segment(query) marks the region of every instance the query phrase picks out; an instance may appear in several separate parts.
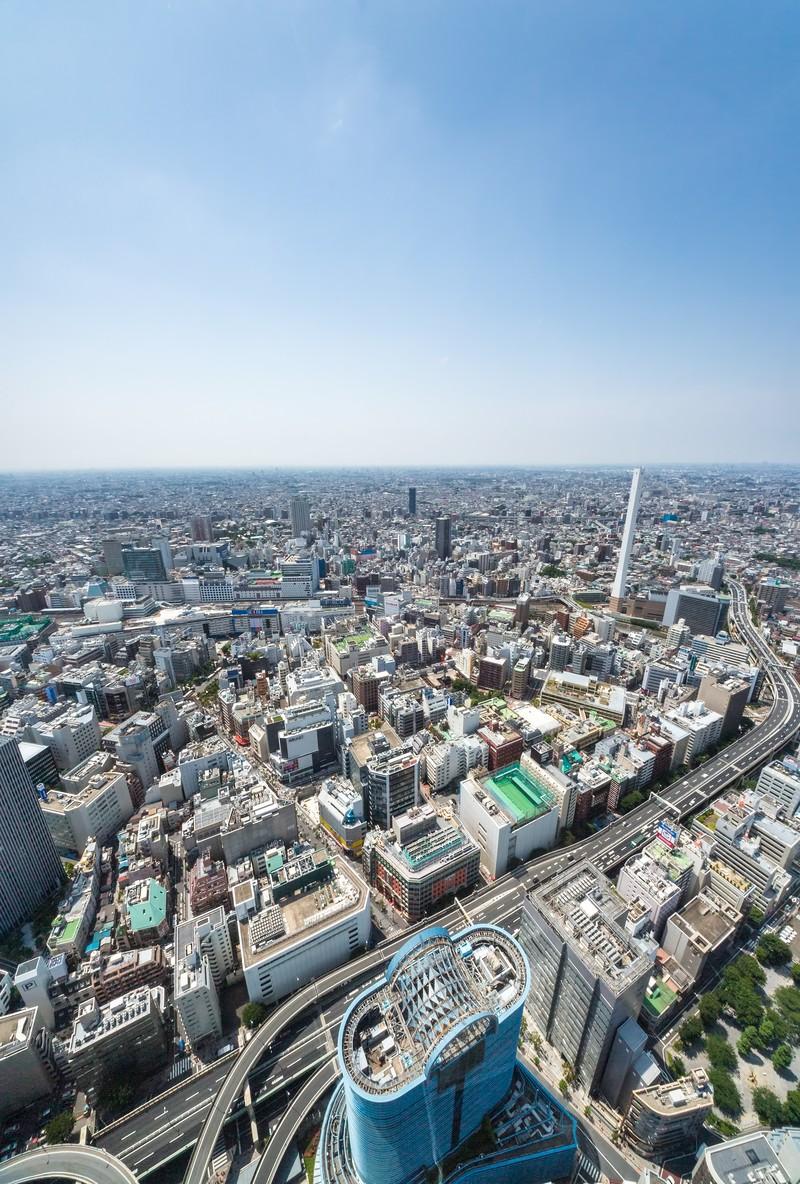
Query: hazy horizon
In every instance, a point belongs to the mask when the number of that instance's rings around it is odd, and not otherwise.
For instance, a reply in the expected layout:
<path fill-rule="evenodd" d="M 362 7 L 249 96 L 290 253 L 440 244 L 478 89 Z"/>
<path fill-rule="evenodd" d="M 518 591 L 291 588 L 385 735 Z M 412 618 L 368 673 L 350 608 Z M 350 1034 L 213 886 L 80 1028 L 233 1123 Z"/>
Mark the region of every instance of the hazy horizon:
<path fill-rule="evenodd" d="M 387 467 L 515 467 L 791 464 L 800 454 L 800 164 L 797 6 L 782 0 L 757 11 L 739 0 L 680 6 L 601 0 L 592 5 L 529 3 L 281 3 L 64 5 L 10 0 L 0 10 L 2 137 L 0 340 L 4 472 Z"/>

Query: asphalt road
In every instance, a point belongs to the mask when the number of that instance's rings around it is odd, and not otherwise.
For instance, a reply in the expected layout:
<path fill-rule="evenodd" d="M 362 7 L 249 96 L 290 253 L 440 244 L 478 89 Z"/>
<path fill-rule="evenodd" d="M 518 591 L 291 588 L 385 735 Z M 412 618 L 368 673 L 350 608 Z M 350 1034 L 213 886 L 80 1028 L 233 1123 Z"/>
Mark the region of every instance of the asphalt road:
<path fill-rule="evenodd" d="M 800 689 L 749 621 L 746 597 L 740 586 L 731 580 L 731 614 L 735 628 L 763 664 L 774 690 L 774 701 L 766 719 L 711 760 L 661 793 L 602 831 L 570 847 L 543 856 L 467 898 L 465 904 L 472 918 L 516 928 L 526 890 L 585 858 L 608 872 L 651 838 L 653 824 L 669 812 L 683 818 L 780 750 L 800 729 Z M 196 1142 L 185 1184 L 203 1184 L 211 1154 L 228 1116 L 235 1110 L 246 1081 L 255 1074 L 259 1061 L 299 1017 L 325 1004 L 329 1018 L 342 1014 L 347 1002 L 342 996 L 354 981 L 374 977 L 415 929 L 411 929 L 299 991 L 273 1012 L 235 1060 L 226 1060 L 219 1077 L 207 1075 L 195 1101 L 191 1081 L 169 1099 L 138 1115 L 130 1131 L 118 1126 L 106 1139 L 101 1132 L 96 1141 L 119 1156 L 141 1176 Z M 268 1089 L 279 1090 L 310 1071 L 321 1052 L 312 1053 L 313 1035 L 301 1033 L 270 1062 L 259 1097 Z M 464 920 L 461 910 L 454 909 L 424 922 L 456 926 Z"/>

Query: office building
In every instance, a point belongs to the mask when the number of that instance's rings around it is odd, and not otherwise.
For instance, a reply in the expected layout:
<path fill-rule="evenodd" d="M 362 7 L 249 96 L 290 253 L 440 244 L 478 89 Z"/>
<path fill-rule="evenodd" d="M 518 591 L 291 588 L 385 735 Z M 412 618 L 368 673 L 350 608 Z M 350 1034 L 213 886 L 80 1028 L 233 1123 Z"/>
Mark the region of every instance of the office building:
<path fill-rule="evenodd" d="M 611 588 L 610 605 L 612 612 L 625 612 L 626 606 L 628 570 L 634 542 L 641 490 L 642 468 L 635 468 L 633 473 L 628 503 L 615 576 Z"/>
<path fill-rule="evenodd" d="M 416 515 L 417 507 L 417 492 L 416 487 L 408 487 L 408 514 L 412 517 Z"/>
<path fill-rule="evenodd" d="M 710 589 L 695 585 L 686 585 L 668 591 L 662 622 L 665 628 L 683 620 L 693 635 L 698 634 L 714 637 L 725 625 L 729 600 Z"/>
<path fill-rule="evenodd" d="M 436 518 L 435 523 L 435 547 L 438 557 L 443 560 L 449 558 L 451 551 L 451 519 L 447 516 L 441 516 Z"/>
<path fill-rule="evenodd" d="M 726 740 L 736 735 L 742 720 L 744 711 L 752 692 L 750 680 L 735 673 L 722 671 L 718 673 L 707 672 L 703 675 L 698 692 L 698 699 L 704 703 L 709 710 L 719 713 L 722 717 L 722 722 L 719 740 Z"/>
<path fill-rule="evenodd" d="M 90 998 L 80 1006 L 67 1046 L 67 1054 L 70 1070 L 79 1088 L 85 1091 L 95 1091 L 102 1082 L 119 1074 L 144 1077 L 165 1061 L 168 1047 L 168 1037 L 165 1023 L 166 993 L 162 986 L 144 986 L 135 989 L 102 1005 Z"/>
<path fill-rule="evenodd" d="M 622 1130 L 627 1144 L 639 1155 L 648 1160 L 660 1163 L 672 1158 L 681 1159 L 693 1150 L 703 1138 L 703 1126 L 714 1105 L 713 1088 L 705 1071 L 699 1067 L 686 1076 L 674 1081 L 654 1085 L 633 1092 Z"/>
<path fill-rule="evenodd" d="M 727 876 L 718 883 L 712 879 L 710 883 L 713 889 L 732 903 L 737 904 L 726 892 L 726 882 L 730 879 L 735 887 L 737 878 L 748 888 L 752 887 L 754 905 L 767 915 L 771 914 L 786 897 L 792 877 L 765 855 L 758 832 L 753 834 L 758 812 L 754 803 L 739 799 L 738 795 L 722 796 L 693 820 L 692 830 L 711 844 L 712 854 L 736 874 L 734 878 Z"/>
<path fill-rule="evenodd" d="M 62 867 L 41 809 L 35 788 L 26 769 L 16 741 L 6 737 L 0 737 L 0 891 L 0 937 L 20 922 L 28 919 L 38 905 L 61 885 L 63 876 Z"/>
<path fill-rule="evenodd" d="M 192 516 L 190 525 L 192 542 L 213 542 L 214 536 L 211 515 L 196 514 Z"/>
<path fill-rule="evenodd" d="M 697 578 L 699 582 L 710 587 L 715 591 L 719 592 L 721 588 L 725 570 L 723 559 L 719 554 L 701 562 L 697 568 Z"/>
<path fill-rule="evenodd" d="M 723 717 L 721 713 L 709 709 L 703 701 L 682 702 L 678 707 L 665 713 L 664 719 L 675 724 L 682 730 L 688 733 L 688 741 L 683 752 L 683 764 L 689 765 L 698 760 L 700 756 L 718 743 L 722 732 Z"/>
<path fill-rule="evenodd" d="M 38 1010 L 34 1005 L 0 1017 L 0 1119 L 24 1108 L 32 1102 L 50 1095 L 59 1085 L 61 1078 L 52 1038 Z"/>
<path fill-rule="evenodd" d="M 390 827 L 392 818 L 418 804 L 420 771 L 419 766 L 419 757 L 409 750 L 390 750 L 378 754 L 368 761 L 365 803 L 365 815 L 370 826 L 386 830 Z"/>
<path fill-rule="evenodd" d="M 681 888 L 667 876 L 659 865 L 643 853 L 638 853 L 630 858 L 622 867 L 617 884 L 617 890 L 622 898 L 630 904 L 637 902 L 646 910 L 649 915 L 654 936 L 659 939 L 668 918 L 679 906 L 681 898 Z"/>
<path fill-rule="evenodd" d="M 692 1184 L 797 1184 L 800 1174 L 800 1127 L 788 1127 L 766 1131 L 760 1130 L 736 1137 L 715 1145 L 707 1144 L 692 1173 Z"/>
<path fill-rule="evenodd" d="M 18 740 L 20 752 L 27 771 L 32 781 L 40 793 L 40 787 L 51 788 L 60 784 L 58 770 L 54 760 L 52 751 L 47 745 Z"/>
<path fill-rule="evenodd" d="M 553 637 L 550 647 L 550 669 L 560 672 L 564 671 L 569 664 L 572 644 L 568 635 L 564 634 L 558 634 Z"/>
<path fill-rule="evenodd" d="M 304 534 L 309 533 L 311 529 L 310 510 L 307 496 L 301 493 L 290 497 L 290 519 L 292 538 L 299 538 Z"/>
<path fill-rule="evenodd" d="M 379 892 L 409 923 L 414 924 L 438 907 L 445 898 L 470 889 L 479 879 L 480 851 L 476 843 L 458 825 L 439 816 L 432 805 L 425 803 L 394 817 L 390 831 L 373 830 L 367 834 L 363 849 L 363 866 L 367 883 Z"/>
<path fill-rule="evenodd" d="M 72 856 L 81 854 L 92 835 L 103 845 L 124 827 L 135 811 L 125 775 L 113 768 L 93 775 L 87 784 L 77 792 L 49 791 L 40 797 L 41 810 L 59 854 Z"/>
<path fill-rule="evenodd" d="M 482 773 L 475 769 L 461 782 L 459 796 L 459 817 L 462 826 L 478 845 L 485 874 L 491 879 L 501 876 L 517 862 L 525 860 L 535 851 L 545 851 L 554 846 L 559 833 L 561 788 L 550 771 L 527 761 L 524 765 L 517 762 L 494 772 Z"/>
<path fill-rule="evenodd" d="M 743 920 L 741 912 L 709 889 L 701 892 L 668 918 L 661 943 L 663 949 L 685 974 L 688 986 L 698 982 L 705 971 L 707 964 L 729 948 Z"/>
<path fill-rule="evenodd" d="M 11 976 L 6 970 L 0 974 L 0 1017 L 7 1014 L 10 1008 L 12 987 L 14 986 Z"/>
<path fill-rule="evenodd" d="M 133 583 L 142 582 L 166 582 L 168 573 L 164 551 L 161 546 L 143 547 L 137 547 L 129 545 L 122 545 L 121 552 L 124 576 Z"/>
<path fill-rule="evenodd" d="M 442 792 L 455 782 L 460 782 L 472 769 L 488 767 L 489 752 L 488 745 L 478 736 L 467 735 L 435 745 L 428 745 L 424 751 L 427 783 L 432 792 Z"/>
<path fill-rule="evenodd" d="M 174 1005 L 180 1020 L 181 1028 L 188 1043 L 195 1048 L 206 1038 L 222 1035 L 219 993 L 227 978 L 235 969 L 236 963 L 226 912 L 220 905 L 199 916 L 175 925 Z"/>
<path fill-rule="evenodd" d="M 800 803 L 800 759 L 786 756 L 779 760 L 773 761 L 761 770 L 756 787 L 756 794 L 760 796 L 770 795 L 786 813 L 790 817 L 794 815 Z"/>
<path fill-rule="evenodd" d="M 628 1020 L 638 1017 L 654 964 L 656 944 L 644 945 L 625 929 L 628 907 L 604 875 L 586 861 L 565 871 L 525 897 L 519 939 L 535 972 L 526 1004 L 531 1017 L 543 1036 L 574 1069 L 580 1082 L 589 1092 L 601 1087 L 617 1030 Z"/>
<path fill-rule="evenodd" d="M 389 964 L 384 978 L 361 992 L 345 1014 L 339 1031 L 338 1054 L 342 1075 L 323 1121 L 316 1166 L 318 1184 L 406 1184 L 410 1181 L 455 1178 L 473 1184 L 538 1184 L 571 1176 L 576 1149 L 574 1120 L 515 1058 L 530 971 L 516 941 L 501 930 L 490 926 L 471 926 L 453 937 L 443 928 L 430 928 L 409 940 Z"/>
<path fill-rule="evenodd" d="M 71 770 L 101 748 L 102 737 L 95 709 L 91 704 L 74 708 L 50 721 L 33 723 L 26 730 L 26 737 L 36 743 L 48 745 L 52 752 L 57 768 L 62 771 Z"/>
<path fill-rule="evenodd" d="M 241 869 L 244 876 L 232 887 L 233 905 L 239 926 L 240 951 L 247 994 L 251 1001 L 271 1004 L 335 968 L 366 947 L 371 931 L 370 891 L 359 874 L 339 857 L 329 858 L 325 853 L 297 843 L 292 848 L 267 850 L 258 867 L 253 859 Z"/>

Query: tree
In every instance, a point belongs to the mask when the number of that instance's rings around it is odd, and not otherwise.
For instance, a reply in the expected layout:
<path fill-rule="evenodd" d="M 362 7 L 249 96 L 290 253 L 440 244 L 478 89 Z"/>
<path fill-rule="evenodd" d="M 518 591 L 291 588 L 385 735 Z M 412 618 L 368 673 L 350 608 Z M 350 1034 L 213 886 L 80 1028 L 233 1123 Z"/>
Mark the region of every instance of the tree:
<path fill-rule="evenodd" d="M 696 1042 L 701 1038 L 703 1029 L 699 1015 L 694 1015 L 687 1018 L 680 1027 L 678 1033 L 681 1044 L 683 1048 L 687 1048 Z"/>
<path fill-rule="evenodd" d="M 724 1114 L 734 1117 L 741 1113 L 741 1098 L 737 1087 L 730 1074 L 721 1069 L 711 1068 L 708 1072 L 708 1076 L 714 1089 L 714 1104 Z"/>
<path fill-rule="evenodd" d="M 758 1039 L 758 1029 L 748 1025 L 743 1031 L 737 1042 L 737 1049 L 741 1057 L 749 1057 Z"/>
<path fill-rule="evenodd" d="M 774 934 L 768 933 L 761 937 L 756 947 L 756 957 L 762 965 L 771 966 L 783 965 L 791 959 L 791 950 L 789 946 Z"/>
<path fill-rule="evenodd" d="M 774 1127 L 780 1125 L 784 1119 L 784 1109 L 779 1099 L 775 1093 L 766 1087 L 758 1086 L 752 1091 L 752 1103 L 759 1120 L 765 1126 Z"/>
<path fill-rule="evenodd" d="M 621 813 L 626 813 L 640 805 L 644 802 L 645 797 L 639 790 L 635 790 L 621 798 L 618 808 Z"/>
<path fill-rule="evenodd" d="M 775 1027 L 771 1016 L 767 1012 L 760 1023 L 758 1029 L 758 1037 L 759 1045 L 766 1050 L 771 1045 L 775 1038 Z"/>
<path fill-rule="evenodd" d="M 780 1044 L 775 1050 L 772 1056 L 772 1064 L 776 1070 L 781 1071 L 788 1069 L 791 1064 L 793 1057 L 793 1053 L 791 1047 L 787 1044 Z"/>
<path fill-rule="evenodd" d="M 566 1096 L 569 1090 L 569 1085 L 565 1078 L 562 1077 L 559 1082 L 558 1087 L 562 1095 Z"/>
<path fill-rule="evenodd" d="M 706 1050 L 710 1064 L 716 1069 L 731 1073 L 736 1067 L 737 1061 L 736 1054 L 725 1038 L 716 1034 L 709 1034 L 706 1039 Z"/>
<path fill-rule="evenodd" d="M 787 1024 L 791 1040 L 797 1041 L 800 1037 L 800 989 L 794 986 L 787 986 L 776 989 L 774 996 L 774 1001 L 779 1013 Z"/>
<path fill-rule="evenodd" d="M 667 1065 L 674 1078 L 678 1079 L 686 1075 L 686 1065 L 684 1060 L 678 1055 L 667 1058 Z"/>
<path fill-rule="evenodd" d="M 130 1069 L 124 1071 L 120 1070 L 113 1076 L 109 1076 L 103 1079 L 98 1087 L 97 1096 L 98 1105 L 104 1110 L 114 1113 L 118 1113 L 126 1109 L 132 1100 L 135 1092 L 133 1081 L 126 1075 Z"/>
<path fill-rule="evenodd" d="M 700 997 L 699 1005 L 699 1012 L 702 1026 L 707 1030 L 713 1027 L 719 1018 L 722 1008 L 722 1004 L 720 999 L 716 992 L 712 991 Z"/>
<path fill-rule="evenodd" d="M 790 970 L 791 976 L 795 985 L 800 984 L 800 962 L 792 963 Z"/>
<path fill-rule="evenodd" d="M 255 1002 L 249 1002 L 244 1007 L 242 1011 L 242 1020 L 245 1026 L 250 1029 L 258 1028 L 265 1020 L 267 1013 L 266 1007 L 262 1004 Z"/>
<path fill-rule="evenodd" d="M 60 1144 L 69 1141 L 74 1125 L 74 1117 L 72 1111 L 64 1110 L 53 1117 L 48 1123 L 45 1129 L 45 1136 L 48 1144 Z"/>
<path fill-rule="evenodd" d="M 800 1088 L 796 1088 L 788 1091 L 783 1106 L 782 1121 L 788 1125 L 797 1125 L 800 1121 Z"/>

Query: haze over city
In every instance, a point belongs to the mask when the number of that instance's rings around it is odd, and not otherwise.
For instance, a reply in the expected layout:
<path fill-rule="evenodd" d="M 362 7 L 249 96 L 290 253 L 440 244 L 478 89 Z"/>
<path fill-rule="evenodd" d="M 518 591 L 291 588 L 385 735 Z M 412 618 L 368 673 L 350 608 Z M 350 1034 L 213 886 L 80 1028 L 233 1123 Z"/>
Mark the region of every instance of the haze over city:
<path fill-rule="evenodd" d="M 798 42 L 800 19 L 796 5 L 701 4 L 198 4 L 80 5 L 5 3 L 0 14 L 0 169 L 1 328 L 4 468 L 378 463 L 435 464 L 793 460 L 798 454 Z M 32 414 L 48 439 L 33 458 L 6 442 L 30 437 Z"/>
<path fill-rule="evenodd" d="M 0 1183 L 161 1184 L 800 1184 L 800 257 L 799 244 L 800 8 L 785 2 L 620 0 L 79 0 L 5 0 L 0 18 Z"/>

